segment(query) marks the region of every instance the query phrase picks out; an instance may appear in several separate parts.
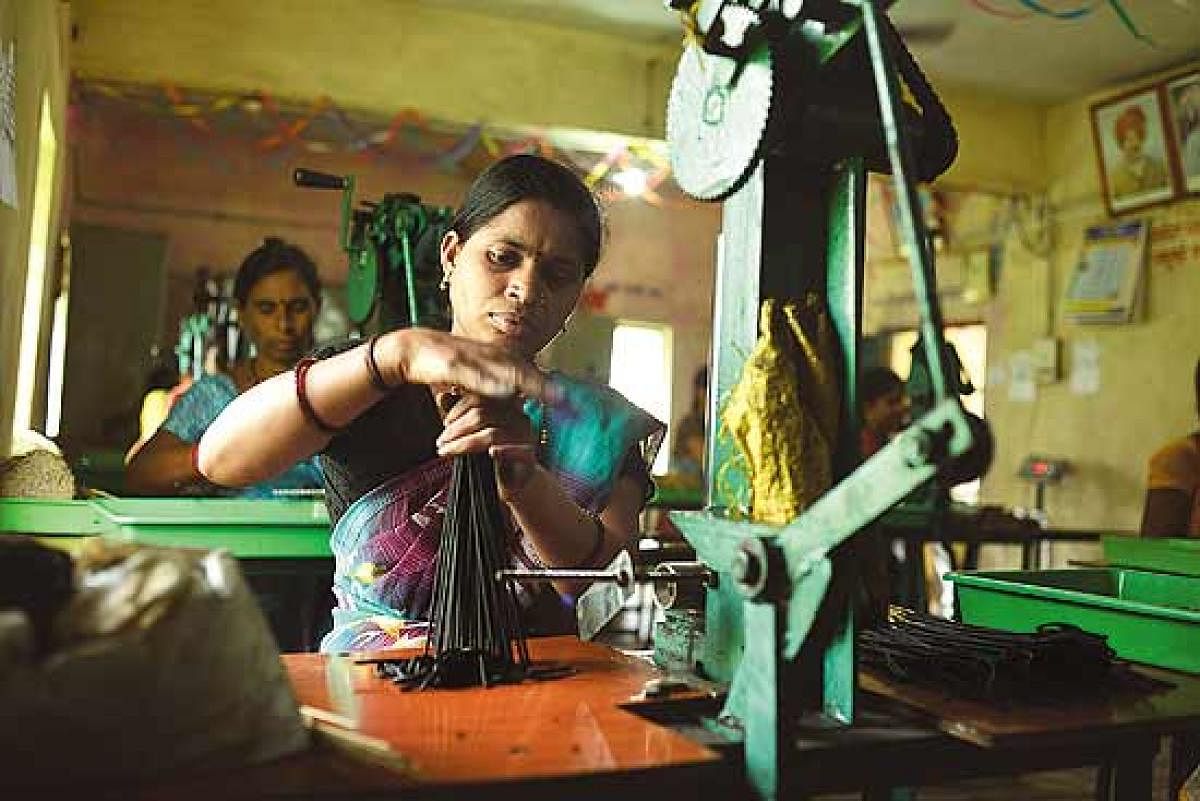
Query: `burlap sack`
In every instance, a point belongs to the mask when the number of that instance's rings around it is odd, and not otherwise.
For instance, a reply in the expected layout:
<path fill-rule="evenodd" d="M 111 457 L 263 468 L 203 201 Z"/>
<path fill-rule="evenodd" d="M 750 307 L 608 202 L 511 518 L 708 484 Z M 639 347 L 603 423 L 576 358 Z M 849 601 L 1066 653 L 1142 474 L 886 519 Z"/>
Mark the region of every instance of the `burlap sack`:
<path fill-rule="evenodd" d="M 56 620 L 51 651 L 44 657 L 37 656 L 29 620 L 17 610 L 0 613 L 0 786 L 50 786 L 68 783 L 139 780 L 156 776 L 207 773 L 268 760 L 307 747 L 308 740 L 269 629 L 234 560 L 226 553 L 100 545 L 79 559 L 78 591 Z"/>

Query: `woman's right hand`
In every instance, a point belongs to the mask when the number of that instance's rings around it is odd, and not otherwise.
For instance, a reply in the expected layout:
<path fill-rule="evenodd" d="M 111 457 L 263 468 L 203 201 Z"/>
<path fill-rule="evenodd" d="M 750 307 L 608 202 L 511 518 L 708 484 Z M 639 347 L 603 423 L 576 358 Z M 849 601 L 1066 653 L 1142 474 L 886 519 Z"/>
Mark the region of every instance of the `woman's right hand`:
<path fill-rule="evenodd" d="M 479 342 L 432 329 L 410 328 L 391 332 L 381 337 L 377 345 L 379 366 L 387 384 L 413 383 L 430 385 L 435 388 L 457 387 L 466 392 L 493 398 L 529 397 L 552 403 L 560 401 L 560 391 L 548 376 L 531 363 L 498 346 Z"/>

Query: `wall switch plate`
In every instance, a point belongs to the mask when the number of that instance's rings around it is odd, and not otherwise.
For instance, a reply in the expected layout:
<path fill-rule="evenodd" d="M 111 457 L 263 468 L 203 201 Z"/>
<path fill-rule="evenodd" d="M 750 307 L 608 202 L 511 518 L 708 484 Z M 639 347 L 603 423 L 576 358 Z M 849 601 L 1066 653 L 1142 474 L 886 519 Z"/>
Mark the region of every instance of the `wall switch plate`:
<path fill-rule="evenodd" d="M 1060 343 L 1057 337 L 1044 337 L 1033 341 L 1030 352 L 1035 382 L 1040 385 L 1052 384 L 1058 381 L 1060 377 Z"/>

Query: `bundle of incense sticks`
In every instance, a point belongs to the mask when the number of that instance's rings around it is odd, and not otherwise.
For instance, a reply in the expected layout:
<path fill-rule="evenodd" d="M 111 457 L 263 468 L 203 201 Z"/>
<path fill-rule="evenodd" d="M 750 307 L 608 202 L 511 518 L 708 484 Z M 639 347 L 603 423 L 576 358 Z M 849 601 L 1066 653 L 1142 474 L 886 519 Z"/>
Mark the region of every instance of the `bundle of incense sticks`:
<path fill-rule="evenodd" d="M 497 570 L 506 566 L 512 535 L 502 513 L 491 456 L 485 453 L 459 456 L 454 461 L 439 552 L 436 563 L 429 632 L 425 653 L 412 659 L 381 662 L 378 667 L 380 674 L 409 688 L 483 686 L 524 678 L 530 662 L 513 583 L 495 580 Z"/>

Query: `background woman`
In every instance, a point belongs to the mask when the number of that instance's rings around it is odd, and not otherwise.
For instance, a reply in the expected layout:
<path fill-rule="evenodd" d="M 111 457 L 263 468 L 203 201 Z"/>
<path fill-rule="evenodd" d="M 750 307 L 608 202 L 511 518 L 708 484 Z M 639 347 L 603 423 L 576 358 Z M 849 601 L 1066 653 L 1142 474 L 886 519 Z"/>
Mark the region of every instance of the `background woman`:
<path fill-rule="evenodd" d="M 542 372 L 532 360 L 562 329 L 600 257 L 603 227 L 597 202 L 578 177 L 560 164 L 526 154 L 498 161 L 474 182 L 440 245 L 440 259 L 452 309 L 450 333 L 416 328 L 393 331 L 363 343 L 352 342 L 297 365 L 294 374 L 270 379 L 234 401 L 203 437 L 199 451 L 199 469 L 218 485 L 242 485 L 260 481 L 295 461 L 320 451 L 333 530 L 335 627 L 322 643 L 322 651 L 392 647 L 423 627 L 411 625 L 427 618 L 452 456 L 488 451 L 495 460 L 499 493 L 512 525 L 509 549 L 513 562 L 560 567 L 598 567 L 610 561 L 637 529 L 638 515 L 651 489 L 648 468 L 664 427 L 608 387 Z M 563 597 L 533 590 L 523 593 L 527 624 L 534 631 L 563 631 L 573 627 L 569 597 L 579 586 L 559 585 Z"/>
<path fill-rule="evenodd" d="M 320 285 L 315 265 L 301 249 L 276 238 L 269 238 L 245 258 L 236 275 L 233 293 L 237 305 L 239 325 L 256 350 L 253 357 L 236 360 L 225 367 L 225 372 L 207 374 L 191 385 L 173 406 L 169 415 L 157 432 L 130 456 L 126 469 L 126 488 L 135 493 L 148 495 L 199 494 L 230 494 L 234 491 L 215 486 L 201 475 L 195 465 L 195 446 L 212 421 L 235 397 L 262 381 L 290 369 L 300 357 L 313 349 L 313 324 L 319 307 Z M 273 478 L 244 487 L 238 494 L 265 497 L 275 488 L 321 487 L 321 475 L 314 460 L 298 460 L 282 467 Z"/>

